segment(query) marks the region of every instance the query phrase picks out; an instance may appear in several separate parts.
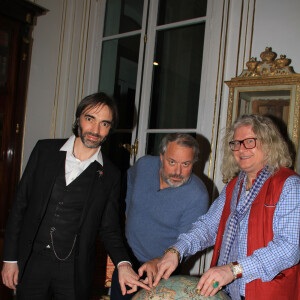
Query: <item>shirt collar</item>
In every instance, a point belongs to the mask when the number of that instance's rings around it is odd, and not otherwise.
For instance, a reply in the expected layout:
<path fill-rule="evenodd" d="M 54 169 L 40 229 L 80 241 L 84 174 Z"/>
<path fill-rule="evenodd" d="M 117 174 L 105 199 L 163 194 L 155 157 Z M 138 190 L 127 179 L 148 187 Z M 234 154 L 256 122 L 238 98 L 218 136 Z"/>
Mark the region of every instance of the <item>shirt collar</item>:
<path fill-rule="evenodd" d="M 72 155 L 73 154 L 73 150 L 75 139 L 76 138 L 75 135 L 72 135 L 60 149 L 60 151 L 66 151 L 68 155 Z M 101 146 L 100 146 L 97 151 L 93 156 L 88 159 L 89 160 L 92 162 L 96 160 L 99 163 L 103 166 L 103 159 L 101 151 Z"/>

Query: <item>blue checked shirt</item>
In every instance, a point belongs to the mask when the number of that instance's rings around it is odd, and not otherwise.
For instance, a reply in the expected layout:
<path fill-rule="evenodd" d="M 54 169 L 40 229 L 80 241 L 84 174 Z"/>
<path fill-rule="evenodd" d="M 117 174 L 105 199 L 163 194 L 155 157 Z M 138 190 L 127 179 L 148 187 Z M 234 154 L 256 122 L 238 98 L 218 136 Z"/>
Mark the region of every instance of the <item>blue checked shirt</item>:
<path fill-rule="evenodd" d="M 250 210 L 248 212 L 240 223 L 239 240 L 239 247 L 238 262 L 242 265 L 243 271 L 243 276 L 239 280 L 240 294 L 245 296 L 245 284 L 259 278 L 264 282 L 271 280 L 280 272 L 298 263 L 300 258 L 299 236 L 300 234 L 300 176 L 291 176 L 286 181 L 283 187 L 282 192 L 273 216 L 273 240 L 268 243 L 267 247 L 261 248 L 255 251 L 251 256 L 247 256 L 247 243 L 248 221 Z M 189 232 L 184 234 L 179 235 L 177 242 L 174 246 L 179 250 L 181 257 L 195 254 L 195 253 L 215 244 L 218 228 L 226 197 L 226 186 L 218 198 L 214 201 L 209 211 L 195 222 Z M 244 186 L 241 192 L 238 207 L 245 201 L 246 191 Z"/>

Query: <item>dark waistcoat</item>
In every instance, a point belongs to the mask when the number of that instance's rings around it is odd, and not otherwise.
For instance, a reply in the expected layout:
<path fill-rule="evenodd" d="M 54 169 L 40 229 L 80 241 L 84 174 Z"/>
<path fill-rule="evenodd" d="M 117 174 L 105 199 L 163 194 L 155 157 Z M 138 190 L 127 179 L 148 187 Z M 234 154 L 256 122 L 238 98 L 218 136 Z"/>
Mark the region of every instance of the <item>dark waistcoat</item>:
<path fill-rule="evenodd" d="M 37 234 L 35 241 L 34 249 L 38 251 L 48 245 L 55 251 L 59 258 L 66 258 L 73 248 L 79 225 L 90 181 L 95 171 L 95 162 L 89 165 L 89 167 L 67 186 L 65 182 L 65 171 L 64 164 L 59 172 L 53 187 L 46 211 Z M 50 231 L 52 228 L 52 242 L 50 236 Z"/>

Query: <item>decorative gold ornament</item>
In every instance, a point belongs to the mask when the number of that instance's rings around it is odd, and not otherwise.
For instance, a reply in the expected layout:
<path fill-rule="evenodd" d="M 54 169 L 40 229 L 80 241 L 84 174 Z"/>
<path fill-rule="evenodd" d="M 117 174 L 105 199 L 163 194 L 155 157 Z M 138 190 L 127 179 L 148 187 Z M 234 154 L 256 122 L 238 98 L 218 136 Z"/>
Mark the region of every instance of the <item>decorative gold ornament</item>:
<path fill-rule="evenodd" d="M 264 52 L 261 53 L 260 56 L 262 60 L 257 62 L 257 59 L 253 57 L 246 63 L 247 69 L 244 69 L 239 77 L 253 77 L 266 76 L 289 75 L 295 73 L 292 67 L 289 67 L 291 60 L 285 57 L 287 55 L 280 55 L 280 59 L 276 59 L 277 55 L 275 52 L 273 52 L 271 47 L 266 47 Z"/>

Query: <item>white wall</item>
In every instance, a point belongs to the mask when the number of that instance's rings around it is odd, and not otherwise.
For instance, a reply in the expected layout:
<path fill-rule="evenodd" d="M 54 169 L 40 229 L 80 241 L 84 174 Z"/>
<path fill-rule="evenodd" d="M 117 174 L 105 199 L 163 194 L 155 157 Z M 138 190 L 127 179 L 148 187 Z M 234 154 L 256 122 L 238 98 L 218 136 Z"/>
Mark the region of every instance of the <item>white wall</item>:
<path fill-rule="evenodd" d="M 54 9 L 62 11 L 62 2 L 58 1 L 48 1 L 48 3 L 37 3 L 50 10 L 47 14 L 38 18 L 37 23 L 33 33 L 33 44 L 29 82 L 27 100 L 26 116 L 25 123 L 23 159 L 26 162 L 34 144 L 38 139 L 49 138 L 51 133 L 52 116 L 55 93 L 57 64 L 59 49 L 59 35 L 61 23 L 61 14 L 56 14 Z"/>
<path fill-rule="evenodd" d="M 292 59 L 291 64 L 296 72 L 300 72 L 300 41 L 299 37 L 300 31 L 300 20 L 299 16 L 300 12 L 300 0 L 288 0 L 284 1 L 280 0 L 256 0 L 256 6 L 254 30 L 253 41 L 252 55 L 259 57 L 260 53 L 264 51 L 265 47 L 271 46 L 274 52 L 276 52 L 278 57 L 283 54 Z"/>

